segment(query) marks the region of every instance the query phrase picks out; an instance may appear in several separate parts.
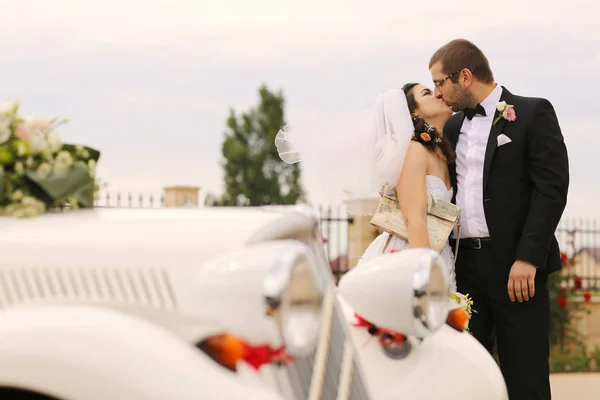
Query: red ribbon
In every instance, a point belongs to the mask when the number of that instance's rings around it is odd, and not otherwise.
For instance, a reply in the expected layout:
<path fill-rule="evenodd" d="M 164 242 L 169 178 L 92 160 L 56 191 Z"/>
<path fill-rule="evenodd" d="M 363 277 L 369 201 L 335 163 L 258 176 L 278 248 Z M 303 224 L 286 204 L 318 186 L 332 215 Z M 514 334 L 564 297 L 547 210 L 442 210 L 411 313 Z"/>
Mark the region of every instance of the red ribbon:
<path fill-rule="evenodd" d="M 387 347 L 393 345 L 393 344 L 402 345 L 407 336 L 400 333 L 393 331 L 377 326 L 355 313 L 354 316 L 357 321 L 351 324 L 356 327 L 367 327 L 369 333 L 373 336 L 377 337 L 379 342 L 382 347 Z"/>
<path fill-rule="evenodd" d="M 259 370 L 263 365 L 278 362 L 288 362 L 293 360 L 293 357 L 285 352 L 284 346 L 273 350 L 269 345 L 253 346 L 246 344 L 243 360 L 256 370 Z"/>

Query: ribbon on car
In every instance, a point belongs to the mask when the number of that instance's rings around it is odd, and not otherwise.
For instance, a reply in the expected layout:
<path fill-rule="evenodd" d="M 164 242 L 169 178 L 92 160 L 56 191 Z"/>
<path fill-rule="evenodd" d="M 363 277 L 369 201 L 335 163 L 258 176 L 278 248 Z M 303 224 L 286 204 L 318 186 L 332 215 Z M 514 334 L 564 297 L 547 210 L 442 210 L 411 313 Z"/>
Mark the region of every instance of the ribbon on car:
<path fill-rule="evenodd" d="M 284 346 L 274 349 L 267 345 L 252 346 L 246 343 L 244 350 L 243 360 L 256 370 L 258 370 L 264 365 L 274 363 L 283 363 L 292 361 L 293 357 L 285 352 Z"/>
<path fill-rule="evenodd" d="M 402 345 L 406 339 L 406 335 L 390 330 L 377 326 L 369 321 L 365 319 L 356 313 L 354 313 L 354 317 L 356 318 L 356 322 L 352 322 L 352 326 L 359 327 L 366 327 L 370 335 L 377 337 L 379 342 L 382 347 L 387 347 L 393 345 Z"/>

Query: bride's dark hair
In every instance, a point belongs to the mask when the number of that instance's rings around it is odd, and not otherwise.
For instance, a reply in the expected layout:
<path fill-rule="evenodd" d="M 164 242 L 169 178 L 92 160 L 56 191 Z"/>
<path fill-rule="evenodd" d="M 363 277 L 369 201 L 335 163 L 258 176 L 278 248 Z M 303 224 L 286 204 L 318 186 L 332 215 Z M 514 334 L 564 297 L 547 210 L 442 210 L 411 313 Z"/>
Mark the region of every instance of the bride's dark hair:
<path fill-rule="evenodd" d="M 422 118 L 413 115 L 412 119 L 415 130 L 415 134 L 412 139 L 421 143 L 430 151 L 434 151 L 438 146 L 449 164 L 455 160 L 455 153 L 446 137 L 444 135 L 440 135 L 436 128 L 430 125 Z M 408 107 L 411 114 L 419 107 L 413 93 L 413 88 L 419 83 L 407 83 L 402 88 L 407 100 Z"/>

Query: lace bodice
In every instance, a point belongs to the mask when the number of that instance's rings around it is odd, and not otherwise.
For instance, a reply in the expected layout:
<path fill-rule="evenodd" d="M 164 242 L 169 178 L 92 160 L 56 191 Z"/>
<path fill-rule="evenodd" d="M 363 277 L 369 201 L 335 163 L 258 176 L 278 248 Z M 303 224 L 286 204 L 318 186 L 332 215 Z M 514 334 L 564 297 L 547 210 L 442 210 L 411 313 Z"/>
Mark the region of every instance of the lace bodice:
<path fill-rule="evenodd" d="M 431 194 L 435 197 L 447 201 L 451 201 L 453 194 L 453 189 L 448 189 L 444 181 L 438 177 L 431 175 L 426 175 L 426 188 L 427 192 Z"/>
<path fill-rule="evenodd" d="M 448 189 L 444 181 L 437 176 L 427 175 L 426 178 L 426 190 L 436 198 L 442 199 L 446 201 L 451 201 L 453 196 L 453 188 Z M 447 243 L 441 253 L 449 269 L 449 273 L 451 281 L 451 290 L 455 292 L 456 288 L 454 266 L 455 260 L 451 249 Z"/>

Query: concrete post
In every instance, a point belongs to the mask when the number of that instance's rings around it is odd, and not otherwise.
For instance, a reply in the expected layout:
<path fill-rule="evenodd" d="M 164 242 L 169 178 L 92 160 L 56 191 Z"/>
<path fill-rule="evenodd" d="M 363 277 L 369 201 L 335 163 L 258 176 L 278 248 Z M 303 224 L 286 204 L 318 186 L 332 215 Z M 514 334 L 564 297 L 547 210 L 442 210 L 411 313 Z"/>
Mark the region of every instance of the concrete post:
<path fill-rule="evenodd" d="M 349 268 L 353 268 L 369 245 L 381 232 L 370 224 L 371 215 L 375 210 L 379 200 L 379 195 L 371 197 L 344 201 L 355 214 L 352 215 L 354 222 L 348 225 L 348 264 Z"/>

